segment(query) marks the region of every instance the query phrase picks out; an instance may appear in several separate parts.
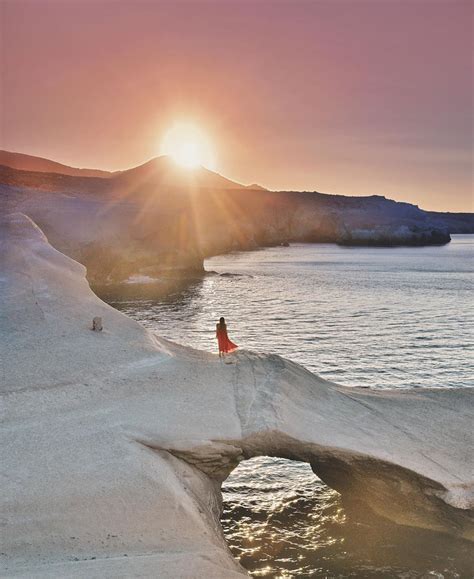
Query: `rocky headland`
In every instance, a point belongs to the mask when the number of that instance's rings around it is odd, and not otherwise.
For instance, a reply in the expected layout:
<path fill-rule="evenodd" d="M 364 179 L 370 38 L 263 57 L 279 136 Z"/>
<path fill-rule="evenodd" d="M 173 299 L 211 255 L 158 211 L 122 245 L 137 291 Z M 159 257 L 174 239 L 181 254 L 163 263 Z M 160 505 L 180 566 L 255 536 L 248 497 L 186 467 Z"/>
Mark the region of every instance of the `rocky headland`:
<path fill-rule="evenodd" d="M 0 166 L 0 214 L 21 212 L 31 217 L 42 229 L 56 248 L 86 266 L 89 280 L 96 287 L 106 284 L 120 283 L 134 276 L 157 278 L 167 287 L 179 278 L 202 275 L 204 257 L 235 250 L 244 250 L 293 242 L 328 242 L 346 245 L 372 245 L 376 246 L 444 244 L 450 241 L 450 228 L 474 229 L 472 214 L 464 214 L 456 220 L 453 213 L 445 220 L 442 214 L 428 213 L 411 204 L 396 202 L 381 196 L 349 197 L 312 192 L 268 191 L 257 185 L 246 187 L 203 168 L 184 170 L 163 156 L 135 168 L 115 173 L 90 174 L 84 169 L 63 169 L 38 158 L 18 158 L 10 154 L 0 158 L 14 166 Z M 17 167 L 35 167 L 34 172 Z"/>
<path fill-rule="evenodd" d="M 436 531 L 474 541 L 474 490 L 472 454 L 473 389 L 378 390 L 344 387 L 324 380 L 293 363 L 277 356 L 239 350 L 224 363 L 215 355 L 165 341 L 101 301 L 90 289 L 83 266 L 52 247 L 39 227 L 29 217 L 18 213 L 3 217 L 0 226 L 0 287 L 1 377 L 2 551 L 0 557 L 3 577 L 157 577 L 208 577 L 238 577 L 246 574 L 229 553 L 220 528 L 221 483 L 241 460 L 262 454 L 309 462 L 317 476 L 341 493 L 346 504 L 356 503 L 398 524 Z M 92 331 L 92 317 L 102 318 L 103 331 Z"/>

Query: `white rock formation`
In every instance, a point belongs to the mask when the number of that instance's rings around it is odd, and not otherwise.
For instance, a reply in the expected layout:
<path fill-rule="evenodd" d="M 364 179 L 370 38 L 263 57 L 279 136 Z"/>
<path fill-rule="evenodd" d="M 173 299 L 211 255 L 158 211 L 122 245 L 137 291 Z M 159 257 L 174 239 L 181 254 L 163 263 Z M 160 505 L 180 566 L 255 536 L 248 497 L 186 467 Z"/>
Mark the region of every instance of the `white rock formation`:
<path fill-rule="evenodd" d="M 416 391 L 377 391 L 336 386 L 279 357 L 242 351 L 232 356 L 233 364 L 223 364 L 216 355 L 185 348 L 158 338 L 97 298 L 88 287 L 83 267 L 52 248 L 40 230 L 23 214 L 14 214 L 0 222 L 0 313 L 2 413 L 1 456 L 2 567 L 4 576 L 67 577 L 232 577 L 246 574 L 229 553 L 219 525 L 220 483 L 240 460 L 260 453 L 310 461 L 315 472 L 349 499 L 355 498 L 395 522 L 447 532 L 473 539 L 472 389 L 427 389 Z M 104 326 L 103 332 L 91 332 L 91 318 L 101 316 Z"/>

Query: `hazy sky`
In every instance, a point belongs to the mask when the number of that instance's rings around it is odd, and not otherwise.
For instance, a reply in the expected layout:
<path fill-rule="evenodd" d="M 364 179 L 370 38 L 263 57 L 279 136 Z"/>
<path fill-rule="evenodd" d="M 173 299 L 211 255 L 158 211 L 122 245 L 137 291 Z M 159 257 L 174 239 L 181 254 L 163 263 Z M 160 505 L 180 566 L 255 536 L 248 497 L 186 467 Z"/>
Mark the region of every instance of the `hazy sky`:
<path fill-rule="evenodd" d="M 427 209 L 473 211 L 472 107 L 473 85 L 472 41 L 472 2 L 457 0 L 323 0 L 184 2 L 139 1 L 0 0 L 2 34 L 0 148 L 47 157 L 67 164 L 115 170 L 137 165 L 160 153 L 160 144 L 167 129 L 176 121 L 194 122 L 208 135 L 216 151 L 218 172 L 243 183 L 257 182 L 272 189 L 297 189 L 356 195 L 378 194 L 415 203 Z"/>

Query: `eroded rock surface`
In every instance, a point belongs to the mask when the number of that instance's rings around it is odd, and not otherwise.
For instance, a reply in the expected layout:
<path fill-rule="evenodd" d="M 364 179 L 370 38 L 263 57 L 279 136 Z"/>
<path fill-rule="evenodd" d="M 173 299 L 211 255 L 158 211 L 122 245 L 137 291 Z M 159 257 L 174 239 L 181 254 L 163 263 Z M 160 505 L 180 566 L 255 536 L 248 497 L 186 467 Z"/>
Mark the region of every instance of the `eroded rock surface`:
<path fill-rule="evenodd" d="M 318 475 L 350 501 L 357 501 L 395 522 L 444 532 L 473 539 L 472 389 L 374 390 L 342 387 L 319 378 L 298 365 L 277 356 L 238 351 L 226 365 L 216 355 L 187 348 L 159 338 L 98 299 L 87 284 L 84 267 L 52 248 L 39 228 L 23 214 L 14 214 L 0 222 L 0 301 L 2 424 L 1 454 L 2 474 L 2 569 L 6 576 L 67 577 L 228 577 L 246 574 L 229 553 L 218 521 L 221 506 L 220 483 L 242 459 L 264 454 L 308 461 Z M 101 316 L 103 332 L 91 331 L 91 318 Z"/>

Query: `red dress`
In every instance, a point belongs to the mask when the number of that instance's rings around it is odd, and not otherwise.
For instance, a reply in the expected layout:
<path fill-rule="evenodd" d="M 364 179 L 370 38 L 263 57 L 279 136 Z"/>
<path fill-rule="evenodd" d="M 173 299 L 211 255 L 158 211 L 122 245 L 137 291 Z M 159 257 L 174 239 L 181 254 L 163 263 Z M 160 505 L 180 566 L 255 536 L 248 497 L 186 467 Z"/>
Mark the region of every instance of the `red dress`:
<path fill-rule="evenodd" d="M 239 347 L 231 341 L 228 337 L 226 328 L 220 328 L 218 323 L 216 329 L 216 334 L 218 341 L 219 352 L 229 353 L 237 349 Z"/>

